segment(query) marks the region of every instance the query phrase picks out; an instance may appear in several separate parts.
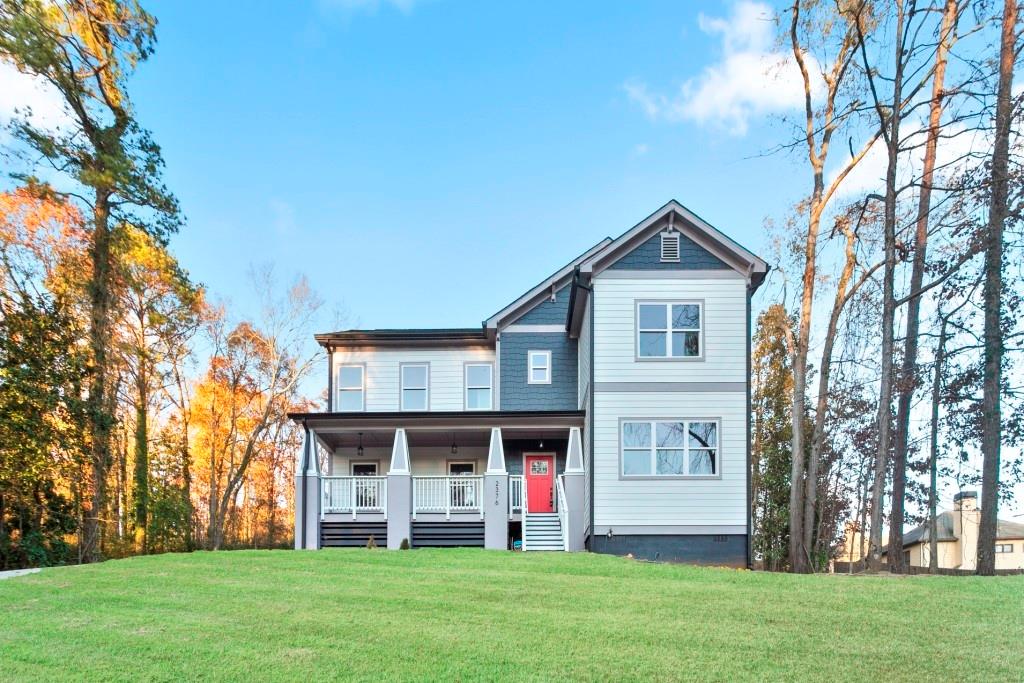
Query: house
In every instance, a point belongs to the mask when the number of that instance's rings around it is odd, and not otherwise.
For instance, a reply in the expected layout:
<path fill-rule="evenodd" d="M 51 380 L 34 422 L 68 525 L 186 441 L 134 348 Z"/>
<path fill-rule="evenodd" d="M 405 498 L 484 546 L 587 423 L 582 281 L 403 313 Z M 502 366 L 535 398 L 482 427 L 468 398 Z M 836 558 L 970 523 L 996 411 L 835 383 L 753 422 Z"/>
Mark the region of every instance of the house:
<path fill-rule="evenodd" d="M 364 545 L 371 534 L 381 547 L 478 546 L 495 549 L 589 551 L 655 559 L 744 566 L 749 564 L 749 427 L 750 297 L 768 273 L 767 263 L 673 200 L 618 237 L 603 239 L 474 328 L 350 330 L 315 335 L 328 356 L 327 412 L 290 415 L 306 432 L 296 478 L 296 548 Z"/>
<path fill-rule="evenodd" d="M 977 545 L 980 522 L 980 510 L 977 505 L 977 491 L 964 491 L 954 496 L 954 510 L 942 512 L 936 516 L 938 568 L 946 569 L 975 570 L 977 565 Z M 1024 524 L 998 519 L 995 552 L 995 566 L 996 570 L 1009 569 L 1024 569 Z M 930 567 L 930 557 L 929 526 L 927 522 L 904 534 L 903 550 L 906 563 L 911 566 Z"/>

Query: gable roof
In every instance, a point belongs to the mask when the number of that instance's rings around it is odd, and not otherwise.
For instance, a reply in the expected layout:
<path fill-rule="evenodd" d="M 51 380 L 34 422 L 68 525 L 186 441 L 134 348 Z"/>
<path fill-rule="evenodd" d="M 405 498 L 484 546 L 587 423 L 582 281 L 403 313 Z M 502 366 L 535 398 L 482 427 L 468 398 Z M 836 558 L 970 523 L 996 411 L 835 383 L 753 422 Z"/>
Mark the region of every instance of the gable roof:
<path fill-rule="evenodd" d="M 571 278 L 574 271 L 579 264 L 595 255 L 612 242 L 611 237 L 606 237 L 588 249 L 540 283 L 488 318 L 483 323 L 485 328 L 492 329 L 506 321 L 516 319 L 549 295 L 551 288 L 561 289 Z"/>
<path fill-rule="evenodd" d="M 754 290 L 764 281 L 769 268 L 765 261 L 711 225 L 677 201 L 673 199 L 583 262 L 580 269 L 584 277 L 590 277 L 607 268 L 637 247 L 664 227 L 666 221 L 681 233 L 698 244 L 730 267 L 748 277 Z"/>
<path fill-rule="evenodd" d="M 500 324 L 516 319 L 546 297 L 553 286 L 557 289 L 572 281 L 573 287 L 570 295 L 575 303 L 577 286 L 583 286 L 594 275 L 615 263 L 661 229 L 666 220 L 682 233 L 730 267 L 746 276 L 754 290 L 763 282 L 770 267 L 764 260 L 721 232 L 677 201 L 674 198 L 617 238 L 605 238 L 520 297 L 484 321 L 484 326 L 489 329 L 497 328 Z M 570 304 L 567 330 L 573 318 L 574 305 Z M 578 272 L 582 277 L 577 276 L 573 272 Z"/>
<path fill-rule="evenodd" d="M 940 542 L 957 540 L 954 524 L 955 511 L 946 511 L 936 515 L 937 533 L 937 540 Z M 1024 524 L 1003 520 L 997 520 L 997 531 L 996 536 L 997 540 L 1008 539 L 1017 539 L 1024 538 Z M 904 534 L 904 547 L 926 542 L 930 540 L 928 524 L 924 523 Z"/>

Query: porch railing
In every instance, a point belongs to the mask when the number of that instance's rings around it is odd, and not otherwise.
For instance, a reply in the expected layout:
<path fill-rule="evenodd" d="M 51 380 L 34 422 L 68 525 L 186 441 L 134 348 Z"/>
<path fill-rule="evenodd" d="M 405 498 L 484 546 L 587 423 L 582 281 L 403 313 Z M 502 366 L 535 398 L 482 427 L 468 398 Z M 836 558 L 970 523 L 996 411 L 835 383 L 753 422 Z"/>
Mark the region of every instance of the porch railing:
<path fill-rule="evenodd" d="M 387 478 L 382 476 L 330 476 L 322 478 L 323 503 L 321 508 L 322 514 L 333 513 L 351 513 L 354 520 L 359 512 L 382 512 L 386 520 L 387 502 Z"/>
<path fill-rule="evenodd" d="M 521 513 L 522 509 L 523 493 L 523 475 L 511 475 L 509 478 L 509 517 L 516 513 Z"/>
<path fill-rule="evenodd" d="M 569 521 L 568 508 L 564 486 L 564 474 L 556 476 L 556 488 L 557 510 L 559 517 L 563 540 L 563 548 L 567 553 L 569 550 Z"/>
<path fill-rule="evenodd" d="M 478 511 L 483 518 L 482 498 L 483 476 L 413 476 L 413 499 L 412 512 L 415 520 L 417 513 L 445 513 L 449 519 L 452 512 L 473 512 Z"/>

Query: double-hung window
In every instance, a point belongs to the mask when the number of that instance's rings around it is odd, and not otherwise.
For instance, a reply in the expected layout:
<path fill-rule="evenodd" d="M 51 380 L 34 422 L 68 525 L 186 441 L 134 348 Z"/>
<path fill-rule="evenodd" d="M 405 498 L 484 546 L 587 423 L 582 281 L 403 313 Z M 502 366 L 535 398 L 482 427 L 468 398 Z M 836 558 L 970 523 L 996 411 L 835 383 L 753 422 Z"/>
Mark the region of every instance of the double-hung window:
<path fill-rule="evenodd" d="M 551 369 L 552 359 L 550 350 L 530 350 L 528 353 L 528 384 L 551 384 Z"/>
<path fill-rule="evenodd" d="M 493 388 L 493 365 L 489 363 L 466 363 L 465 368 L 465 410 L 489 410 L 493 408 L 492 402 Z"/>
<path fill-rule="evenodd" d="M 428 411 L 429 377 L 429 365 L 424 363 L 416 364 L 404 364 L 400 365 L 401 383 L 401 411 Z"/>
<path fill-rule="evenodd" d="M 719 422 L 710 420 L 628 420 L 621 423 L 621 473 L 623 477 L 676 476 L 716 476 L 719 472 L 718 442 Z"/>
<path fill-rule="evenodd" d="M 680 301 L 678 302 L 638 302 L 636 320 L 637 336 L 637 357 L 641 359 L 698 359 L 703 357 L 703 303 Z"/>
<path fill-rule="evenodd" d="M 344 364 L 339 366 L 337 378 L 337 410 L 343 412 L 364 410 L 365 384 L 364 365 Z"/>

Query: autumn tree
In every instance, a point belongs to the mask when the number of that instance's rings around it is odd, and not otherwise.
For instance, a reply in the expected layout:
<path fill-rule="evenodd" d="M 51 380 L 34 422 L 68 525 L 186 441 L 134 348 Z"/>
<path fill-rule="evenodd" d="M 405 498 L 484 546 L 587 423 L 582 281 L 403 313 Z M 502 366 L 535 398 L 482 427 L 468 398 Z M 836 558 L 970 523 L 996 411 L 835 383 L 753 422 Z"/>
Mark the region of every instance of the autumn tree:
<path fill-rule="evenodd" d="M 90 424 L 91 488 L 82 537 L 82 556 L 87 562 L 101 558 L 101 519 L 106 503 L 106 486 L 111 457 L 112 408 L 109 346 L 112 337 L 114 301 L 112 235 L 116 225 L 130 222 L 160 239 L 178 228 L 180 220 L 177 202 L 161 182 L 162 157 L 158 146 L 136 120 L 126 86 L 132 71 L 152 54 L 155 44 L 155 19 L 135 2 L 112 0 L 71 0 L 57 4 L 38 0 L 4 0 L 0 5 L 0 57 L 13 63 L 19 71 L 44 81 L 59 95 L 69 117 L 64 127 L 55 130 L 38 125 L 22 111 L 10 128 L 19 144 L 26 170 L 20 172 L 23 177 L 32 177 L 38 159 L 48 165 L 57 193 L 81 206 L 89 235 L 88 332 L 89 364 L 87 401 Z"/>

